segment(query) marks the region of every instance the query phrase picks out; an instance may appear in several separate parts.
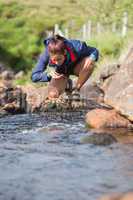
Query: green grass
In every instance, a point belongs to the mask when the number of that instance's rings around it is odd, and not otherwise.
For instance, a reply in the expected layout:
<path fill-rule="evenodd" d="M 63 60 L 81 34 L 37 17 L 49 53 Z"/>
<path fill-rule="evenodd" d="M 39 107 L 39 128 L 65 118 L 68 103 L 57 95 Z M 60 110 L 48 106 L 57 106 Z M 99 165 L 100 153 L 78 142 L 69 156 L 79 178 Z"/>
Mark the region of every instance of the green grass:
<path fill-rule="evenodd" d="M 121 63 L 122 61 L 122 57 L 124 57 L 123 55 L 127 54 L 128 48 L 132 46 L 130 45 L 133 44 L 132 37 L 133 39 L 133 32 L 129 32 L 125 38 L 124 36 L 124 38 L 119 35 L 114 34 L 107 32 L 102 35 L 98 35 L 98 36 L 89 41 L 88 40 L 88 44 L 90 44 L 95 46 L 99 49 L 100 55 L 99 60 L 97 64 L 97 66 L 92 76 L 92 78 L 95 82 L 95 78 L 97 80 L 104 67 L 107 65 L 115 63 Z"/>
<path fill-rule="evenodd" d="M 106 33 L 103 33 L 97 36 L 92 38 L 92 39 L 87 42 L 89 44 L 98 48 L 101 56 L 102 57 L 106 56 L 117 57 L 120 55 L 120 51 L 124 44 L 124 40 L 126 39 L 121 37 L 121 36 L 114 33 L 104 32 Z"/>
<path fill-rule="evenodd" d="M 43 44 L 43 38 L 45 38 L 48 30 L 53 30 L 54 24 L 58 23 L 62 29 L 67 26 L 75 36 L 82 24 L 91 19 L 95 25 L 99 21 L 103 24 L 109 23 L 110 25 L 114 22 L 116 22 L 118 27 L 121 22 L 121 18 L 124 11 L 128 11 L 129 23 L 129 28 L 132 29 L 133 25 L 133 13 L 132 15 L 133 5 L 132 0 L 103 0 L 80 0 L 64 0 L 62 4 L 62 0 L 49 1 L 43 0 L 21 0 L 17 1 L 11 0 L 0 0 L 0 60 L 7 63 L 14 71 L 24 70 L 26 73 L 32 69 L 36 62 L 38 54 L 41 52 L 44 47 Z M 96 46 L 100 50 L 101 54 L 101 60 L 105 57 L 117 58 L 120 54 L 121 50 L 127 42 L 127 37 L 132 39 L 132 35 L 130 34 L 124 39 L 117 35 L 106 32 L 93 38 L 87 43 Z M 22 84 L 24 81 L 22 79 Z"/>

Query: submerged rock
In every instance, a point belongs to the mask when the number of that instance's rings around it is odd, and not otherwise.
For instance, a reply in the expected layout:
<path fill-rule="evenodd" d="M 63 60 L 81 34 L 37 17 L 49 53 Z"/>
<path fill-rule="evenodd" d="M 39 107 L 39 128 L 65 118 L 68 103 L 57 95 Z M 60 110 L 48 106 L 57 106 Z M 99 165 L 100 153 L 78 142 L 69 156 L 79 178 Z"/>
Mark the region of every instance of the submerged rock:
<path fill-rule="evenodd" d="M 101 134 L 97 133 L 92 133 L 94 134 L 88 135 L 83 137 L 80 142 L 86 144 L 84 143 L 88 143 L 96 145 L 104 145 L 102 146 L 106 145 L 109 145 L 113 143 L 117 142 L 117 140 L 113 135 L 105 133 L 99 133 Z"/>

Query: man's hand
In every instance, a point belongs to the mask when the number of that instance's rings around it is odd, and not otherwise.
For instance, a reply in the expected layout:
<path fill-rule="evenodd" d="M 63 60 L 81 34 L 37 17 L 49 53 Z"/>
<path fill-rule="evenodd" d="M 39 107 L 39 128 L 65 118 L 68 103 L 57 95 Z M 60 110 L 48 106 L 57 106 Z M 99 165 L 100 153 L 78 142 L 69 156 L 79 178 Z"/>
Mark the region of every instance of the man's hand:
<path fill-rule="evenodd" d="M 53 78 L 55 79 L 59 79 L 65 76 L 63 75 L 65 74 L 60 74 L 54 71 L 52 75 Z"/>

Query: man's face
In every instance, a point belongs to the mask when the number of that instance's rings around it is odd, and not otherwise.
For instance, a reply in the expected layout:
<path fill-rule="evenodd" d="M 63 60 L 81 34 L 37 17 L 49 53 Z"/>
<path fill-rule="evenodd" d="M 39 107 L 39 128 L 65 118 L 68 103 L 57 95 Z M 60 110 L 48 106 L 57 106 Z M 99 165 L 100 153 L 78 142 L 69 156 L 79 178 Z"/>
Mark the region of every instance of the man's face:
<path fill-rule="evenodd" d="M 59 65 L 59 66 L 63 64 L 65 60 L 65 55 L 63 54 L 50 54 L 50 57 L 51 61 L 57 65 Z"/>

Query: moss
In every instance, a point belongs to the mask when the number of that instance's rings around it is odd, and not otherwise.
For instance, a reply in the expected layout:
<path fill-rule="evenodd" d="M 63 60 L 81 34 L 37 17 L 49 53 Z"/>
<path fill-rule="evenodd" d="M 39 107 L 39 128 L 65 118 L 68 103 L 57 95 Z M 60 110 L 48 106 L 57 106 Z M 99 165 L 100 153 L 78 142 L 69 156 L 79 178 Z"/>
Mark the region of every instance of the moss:
<path fill-rule="evenodd" d="M 93 129 L 94 128 L 91 124 L 87 123 L 85 125 L 86 130 L 87 129 Z"/>

